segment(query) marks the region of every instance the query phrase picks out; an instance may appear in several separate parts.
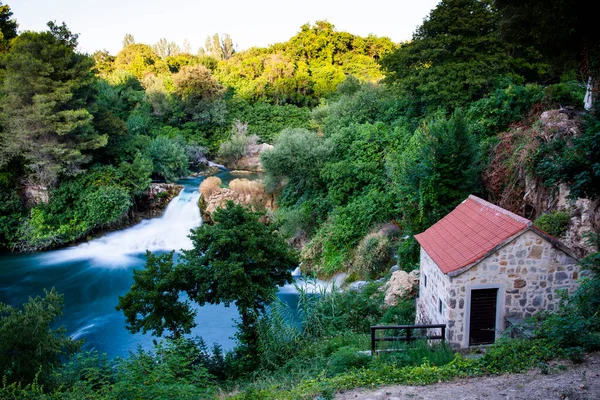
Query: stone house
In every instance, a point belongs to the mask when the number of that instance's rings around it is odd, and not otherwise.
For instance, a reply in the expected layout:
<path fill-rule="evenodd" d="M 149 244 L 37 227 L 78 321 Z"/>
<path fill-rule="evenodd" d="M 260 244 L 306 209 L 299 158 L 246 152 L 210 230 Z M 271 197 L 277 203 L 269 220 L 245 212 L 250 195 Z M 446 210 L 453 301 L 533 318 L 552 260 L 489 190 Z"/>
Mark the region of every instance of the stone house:
<path fill-rule="evenodd" d="M 534 226 L 533 222 L 472 195 L 446 216 L 424 232 L 415 236 L 421 247 L 419 295 L 417 302 L 416 324 L 447 324 L 446 337 L 451 346 L 459 348 L 493 343 L 508 326 L 510 321 L 523 319 L 543 310 L 555 310 L 560 300 L 560 291 L 572 292 L 578 287 L 579 269 L 574 254 L 556 239 Z"/>

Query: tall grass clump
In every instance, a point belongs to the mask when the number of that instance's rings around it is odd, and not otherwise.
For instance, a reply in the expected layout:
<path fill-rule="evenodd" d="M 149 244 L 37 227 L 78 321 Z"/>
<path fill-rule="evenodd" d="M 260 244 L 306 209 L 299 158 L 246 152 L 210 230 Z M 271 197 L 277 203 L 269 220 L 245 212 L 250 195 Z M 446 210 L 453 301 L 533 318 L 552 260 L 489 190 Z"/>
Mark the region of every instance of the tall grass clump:
<path fill-rule="evenodd" d="M 199 189 L 204 199 L 208 199 L 215 191 L 221 188 L 222 183 L 221 179 L 217 177 L 212 176 L 208 177 L 201 182 Z"/>

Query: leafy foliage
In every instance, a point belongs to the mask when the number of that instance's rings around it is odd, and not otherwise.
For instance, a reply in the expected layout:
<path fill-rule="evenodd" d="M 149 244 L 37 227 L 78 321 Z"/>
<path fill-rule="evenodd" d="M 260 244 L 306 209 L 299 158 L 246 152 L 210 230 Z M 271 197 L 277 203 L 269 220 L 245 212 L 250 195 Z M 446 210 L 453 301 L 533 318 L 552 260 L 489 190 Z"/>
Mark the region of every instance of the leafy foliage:
<path fill-rule="evenodd" d="M 359 244 L 356 250 L 353 267 L 359 274 L 360 276 L 372 279 L 375 278 L 387 269 L 392 253 L 392 248 L 390 239 L 386 236 L 380 233 L 372 233 L 364 237 Z"/>
<path fill-rule="evenodd" d="M 444 0 L 434 9 L 415 33 L 411 42 L 404 44 L 382 59 L 381 64 L 386 73 L 386 81 L 398 87 L 402 92 L 410 96 L 425 109 L 434 110 L 438 107 L 454 109 L 485 96 L 491 88 L 491 84 L 497 76 L 507 71 L 507 60 L 502 43 L 495 34 L 497 20 L 491 1 L 461 0 Z"/>
<path fill-rule="evenodd" d="M 153 165 L 153 174 L 166 180 L 173 181 L 188 174 L 188 159 L 184 145 L 180 141 L 168 138 L 163 136 L 159 136 L 151 141 L 148 149 L 148 153 Z"/>
<path fill-rule="evenodd" d="M 208 303 L 215 304 L 223 303 L 227 305 L 234 302 L 240 313 L 241 319 L 239 326 L 238 340 L 242 346 L 239 350 L 248 356 L 248 364 L 253 365 L 256 349 L 256 327 L 257 319 L 271 301 L 279 286 L 292 281 L 289 270 L 296 267 L 298 262 L 296 254 L 283 239 L 275 233 L 273 228 L 258 221 L 257 214 L 248 211 L 241 206 L 228 202 L 225 208 L 217 210 L 213 215 L 214 225 L 203 225 L 192 232 L 191 237 L 195 249 L 184 252 L 184 272 L 186 282 L 194 282 L 194 286 L 186 290 L 191 299 L 201 305 Z"/>
<path fill-rule="evenodd" d="M 445 215 L 472 193 L 476 193 L 479 185 L 480 155 L 477 145 L 462 112 L 458 111 L 449 119 L 439 116 L 424 124 L 411 139 L 406 150 L 396 158 L 390 159 L 394 181 L 397 185 L 404 225 L 407 232 L 414 233 L 422 232 Z"/>
<path fill-rule="evenodd" d="M 548 186 L 554 186 L 560 183 L 568 183 L 570 190 L 570 196 L 575 197 L 597 198 L 600 194 L 600 118 L 595 114 L 591 114 L 585 121 L 581 135 L 570 138 L 568 143 L 566 138 L 558 137 L 546 144 L 542 144 L 534 162 L 534 167 L 542 177 Z"/>
<path fill-rule="evenodd" d="M 0 375 L 2 375 L 4 384 L 18 382 L 25 385 L 35 381 L 43 384 L 48 380 L 53 367 L 58 367 L 63 359 L 67 359 L 83 345 L 83 340 L 74 340 L 66 335 L 66 329 L 51 327 L 62 314 L 63 297 L 53 289 L 45 292 L 45 296 L 32 298 L 20 308 L 15 308 L 0 302 Z"/>
<path fill-rule="evenodd" d="M 0 166 L 15 158 L 22 157 L 32 182 L 44 185 L 53 185 L 61 174 L 74 175 L 80 170 L 82 164 L 90 160 L 89 151 L 106 145 L 107 137 L 98 133 L 93 126 L 91 114 L 87 108 L 93 99 L 94 77 L 90 70 L 92 62 L 87 56 L 76 53 L 77 35 L 71 34 L 65 26 L 56 26 L 50 22 L 48 31 L 39 33 L 26 31 L 13 40 L 9 51 L 3 58 L 3 95 L 0 104 L 0 109 L 6 121 L 5 131 L 0 133 Z"/>
<path fill-rule="evenodd" d="M 146 255 L 146 263 L 143 270 L 134 270 L 134 283 L 125 295 L 119 297 L 119 303 L 116 310 L 123 310 L 127 320 L 127 328 L 132 332 L 152 332 L 153 335 L 162 336 L 164 330 L 169 330 L 172 338 L 178 338 L 184 333 L 189 333 L 191 328 L 195 326 L 194 318 L 196 314 L 190 307 L 189 301 L 180 301 L 180 293 L 184 288 L 180 272 L 173 263 L 173 252 L 159 255 L 154 255 L 147 250 Z"/>
<path fill-rule="evenodd" d="M 562 236 L 566 233 L 570 219 L 569 213 L 558 211 L 555 212 L 543 214 L 535 220 L 534 224 L 541 229 L 549 234 L 558 238 Z"/>

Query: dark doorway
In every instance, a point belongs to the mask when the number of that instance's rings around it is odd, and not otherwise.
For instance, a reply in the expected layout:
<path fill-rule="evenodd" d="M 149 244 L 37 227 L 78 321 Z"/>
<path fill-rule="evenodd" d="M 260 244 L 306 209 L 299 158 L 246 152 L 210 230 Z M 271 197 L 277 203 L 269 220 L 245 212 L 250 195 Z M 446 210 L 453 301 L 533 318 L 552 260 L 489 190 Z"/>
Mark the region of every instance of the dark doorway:
<path fill-rule="evenodd" d="M 491 344 L 495 342 L 496 318 L 496 310 L 498 288 L 488 289 L 471 290 L 471 297 L 470 321 L 469 346 Z"/>

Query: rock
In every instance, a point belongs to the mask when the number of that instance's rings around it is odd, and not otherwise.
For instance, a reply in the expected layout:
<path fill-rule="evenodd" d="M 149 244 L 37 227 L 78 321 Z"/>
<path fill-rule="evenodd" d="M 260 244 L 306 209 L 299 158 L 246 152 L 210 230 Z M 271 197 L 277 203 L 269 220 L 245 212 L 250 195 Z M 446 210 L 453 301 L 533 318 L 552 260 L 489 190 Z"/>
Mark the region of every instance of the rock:
<path fill-rule="evenodd" d="M 382 288 L 385 292 L 384 302 L 386 306 L 396 306 L 399 298 L 408 298 L 415 295 L 415 286 L 418 285 L 419 279 L 419 270 L 413 270 L 410 274 L 402 270 L 398 270 L 393 273 L 390 279 Z"/>
<path fill-rule="evenodd" d="M 272 149 L 273 147 L 272 145 L 265 143 L 261 144 L 249 144 L 247 147 L 247 151 L 246 155 L 234 163 L 231 167 L 236 169 L 257 172 L 264 172 L 262 165 L 260 161 L 260 154 L 264 151 Z"/>
<path fill-rule="evenodd" d="M 204 223 L 213 224 L 212 215 L 217 209 L 225 207 L 227 201 L 231 201 L 237 204 L 248 206 L 255 211 L 273 210 L 274 206 L 274 195 L 265 193 L 262 181 L 250 181 L 246 179 L 234 179 L 229 184 L 230 188 L 213 188 L 209 191 L 203 190 L 201 185 L 201 193 L 208 193 L 207 196 L 201 196 L 199 204 Z M 266 215 L 261 217 L 261 221 L 266 223 L 270 222 L 270 218 Z"/>
<path fill-rule="evenodd" d="M 136 219 L 155 217 L 161 215 L 164 209 L 172 199 L 178 195 L 184 186 L 171 183 L 151 183 L 149 187 L 142 194 L 139 201 L 137 202 Z"/>
<path fill-rule="evenodd" d="M 49 200 L 48 188 L 42 185 L 26 184 L 21 186 L 19 192 L 27 207 L 33 207 L 41 203 L 47 204 Z"/>
<path fill-rule="evenodd" d="M 349 284 L 348 289 L 353 290 L 359 291 L 362 290 L 363 287 L 369 283 L 366 281 L 356 281 Z"/>

